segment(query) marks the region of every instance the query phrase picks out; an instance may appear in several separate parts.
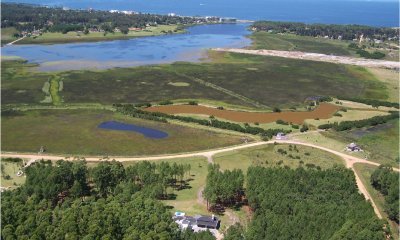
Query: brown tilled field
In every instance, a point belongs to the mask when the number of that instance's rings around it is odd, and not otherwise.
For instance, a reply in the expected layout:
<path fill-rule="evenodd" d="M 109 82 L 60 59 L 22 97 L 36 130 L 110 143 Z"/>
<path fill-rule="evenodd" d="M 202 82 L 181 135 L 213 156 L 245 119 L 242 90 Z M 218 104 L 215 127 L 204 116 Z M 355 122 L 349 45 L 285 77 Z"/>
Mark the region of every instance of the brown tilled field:
<path fill-rule="evenodd" d="M 146 111 L 155 112 L 160 112 L 168 114 L 193 114 L 210 115 L 232 121 L 239 122 L 256 123 L 254 122 L 263 123 L 267 123 L 274 122 L 279 119 L 284 121 L 289 122 L 296 124 L 302 124 L 305 119 L 327 119 L 331 117 L 334 113 L 340 109 L 340 107 L 331 104 L 325 103 L 321 103 L 315 110 L 311 111 L 285 112 L 275 112 L 271 113 L 253 112 L 236 111 L 228 110 L 221 110 L 214 108 L 204 106 L 188 105 L 176 105 L 158 106 L 150 107 L 145 109 Z"/>

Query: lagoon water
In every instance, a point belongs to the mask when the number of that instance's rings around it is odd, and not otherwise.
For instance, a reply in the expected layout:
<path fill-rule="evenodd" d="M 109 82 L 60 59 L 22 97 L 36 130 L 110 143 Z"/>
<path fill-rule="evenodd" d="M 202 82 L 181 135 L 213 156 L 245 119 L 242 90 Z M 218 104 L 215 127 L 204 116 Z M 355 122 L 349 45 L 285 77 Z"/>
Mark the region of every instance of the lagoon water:
<path fill-rule="evenodd" d="M 2 48 L 2 54 L 6 56 L 19 56 L 31 62 L 40 64 L 39 70 L 44 71 L 52 71 L 93 68 L 101 69 L 115 67 L 126 67 L 150 64 L 169 63 L 177 61 L 197 61 L 205 57 L 205 51 L 207 48 L 222 47 L 244 47 L 250 44 L 250 40 L 246 36 L 250 32 L 247 30 L 248 24 L 218 24 L 216 25 L 201 25 L 188 28 L 188 33 L 150 37 L 142 37 L 125 40 L 120 40 L 85 43 L 76 43 L 45 45 L 16 45 L 6 46 Z"/>
<path fill-rule="evenodd" d="M 106 129 L 111 130 L 126 131 L 130 131 L 139 133 L 144 135 L 144 136 L 149 138 L 160 139 L 168 137 L 167 133 L 156 129 L 144 127 L 132 124 L 128 124 L 115 121 L 108 121 L 102 123 L 98 125 L 98 128 Z"/>

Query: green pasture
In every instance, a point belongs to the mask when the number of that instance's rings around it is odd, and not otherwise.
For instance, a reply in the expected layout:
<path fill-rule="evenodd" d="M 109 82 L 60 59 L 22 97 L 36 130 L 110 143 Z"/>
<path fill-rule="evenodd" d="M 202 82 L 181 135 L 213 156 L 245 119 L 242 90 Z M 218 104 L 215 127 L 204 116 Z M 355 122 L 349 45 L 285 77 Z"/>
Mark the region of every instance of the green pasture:
<path fill-rule="evenodd" d="M 116 155 L 150 155 L 180 153 L 210 149 L 238 144 L 242 143 L 240 135 L 234 135 L 197 128 L 193 128 L 169 123 L 162 123 L 132 118 L 106 110 L 75 109 L 71 110 L 63 109 L 54 109 L 50 110 L 37 110 L 14 112 L 3 114 L 1 121 L 2 133 L 2 151 L 37 152 L 41 146 L 45 146 L 47 153 L 75 155 L 97 155 L 101 156 Z M 116 131 L 96 128 L 100 123 L 111 120 L 124 122 L 157 129 L 167 132 L 169 136 L 163 139 L 155 139 L 147 138 L 140 134 L 132 132 Z"/>
<path fill-rule="evenodd" d="M 348 47 L 349 42 L 345 41 L 334 40 L 321 38 L 317 38 L 305 36 L 300 36 L 292 34 L 276 34 L 264 32 L 254 32 L 250 37 L 253 42 L 251 48 L 254 49 L 265 49 L 276 50 L 295 51 L 299 51 L 319 53 L 327 54 L 340 55 L 355 55 L 354 51 L 351 51 Z"/>
<path fill-rule="evenodd" d="M 279 144 L 275 145 L 272 144 L 264 146 L 259 146 L 242 150 L 237 150 L 225 153 L 216 154 L 213 158 L 215 163 L 219 164 L 223 170 L 241 169 L 246 172 L 248 167 L 252 166 L 275 167 L 282 166 L 287 166 L 291 168 L 296 168 L 302 166 L 307 168 L 307 164 L 313 164 L 324 169 L 333 167 L 335 165 L 344 165 L 344 161 L 339 157 L 321 150 L 310 147 L 295 145 Z M 287 153 L 285 154 L 280 154 L 277 149 L 281 149 Z"/>

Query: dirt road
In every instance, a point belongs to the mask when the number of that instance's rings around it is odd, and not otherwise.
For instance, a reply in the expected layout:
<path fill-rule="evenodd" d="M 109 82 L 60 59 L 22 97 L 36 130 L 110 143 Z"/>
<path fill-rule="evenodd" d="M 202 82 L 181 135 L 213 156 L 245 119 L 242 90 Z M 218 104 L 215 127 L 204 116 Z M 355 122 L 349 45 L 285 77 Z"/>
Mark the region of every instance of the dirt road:
<path fill-rule="evenodd" d="M 301 145 L 316 148 L 336 155 L 344 159 L 347 168 L 352 169 L 355 175 L 357 185 L 360 192 L 364 195 L 367 200 L 370 200 L 375 212 L 379 218 L 383 218 L 375 203 L 368 192 L 366 188 L 361 181 L 353 166 L 356 163 L 370 164 L 371 165 L 378 166 L 381 164 L 349 155 L 341 152 L 317 145 L 296 140 L 272 140 L 270 141 L 256 142 L 235 146 L 219 149 L 209 151 L 190 153 L 158 156 L 138 157 L 109 157 L 107 160 L 115 159 L 117 161 L 132 161 L 155 160 L 164 160 L 178 158 L 183 158 L 201 156 L 206 157 L 211 164 L 212 162 L 212 156 L 216 154 L 226 152 L 248 148 L 258 146 L 277 143 L 283 143 L 288 144 Z M 37 160 L 43 159 L 54 160 L 58 160 L 62 159 L 67 160 L 73 160 L 75 159 L 59 155 L 33 154 L 7 153 L 1 153 L 1 157 L 7 157 L 28 159 L 29 160 L 28 164 L 31 164 Z M 84 157 L 86 161 L 90 161 L 95 162 L 105 160 L 99 157 Z M 394 171 L 400 172 L 399 168 L 393 168 Z M 200 195 L 202 190 L 200 189 Z"/>
<path fill-rule="evenodd" d="M 398 69 L 400 68 L 400 62 L 382 60 L 368 59 L 359 58 L 343 56 L 325 55 L 327 54 L 312 53 L 296 51 L 289 51 L 267 50 L 263 49 L 259 50 L 253 50 L 233 48 L 215 48 L 211 50 L 217 51 L 239 53 L 257 55 L 268 56 L 285 57 L 283 58 L 300 59 L 327 62 L 344 64 L 348 64 L 366 67 L 368 67 Z"/>

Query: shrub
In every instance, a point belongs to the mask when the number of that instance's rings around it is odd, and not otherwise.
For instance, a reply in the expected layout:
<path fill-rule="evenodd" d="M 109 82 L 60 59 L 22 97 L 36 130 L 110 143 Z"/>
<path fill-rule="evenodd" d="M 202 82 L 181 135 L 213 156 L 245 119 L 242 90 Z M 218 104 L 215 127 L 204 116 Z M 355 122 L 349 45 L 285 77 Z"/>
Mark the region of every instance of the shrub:
<path fill-rule="evenodd" d="M 303 124 L 300 130 L 300 132 L 305 132 L 309 130 L 309 127 L 308 126 L 304 124 L 304 126 Z"/>
<path fill-rule="evenodd" d="M 169 100 L 165 100 L 160 102 L 159 101 L 159 105 L 169 105 L 173 104 L 173 102 Z"/>
<path fill-rule="evenodd" d="M 274 107 L 273 110 L 273 112 L 281 112 L 281 109 L 277 107 Z"/>
<path fill-rule="evenodd" d="M 198 105 L 198 102 L 194 101 L 189 101 L 188 104 L 191 105 Z"/>
<path fill-rule="evenodd" d="M 275 122 L 278 124 L 284 125 L 288 125 L 288 122 L 286 122 L 280 119 L 279 119 Z"/>

